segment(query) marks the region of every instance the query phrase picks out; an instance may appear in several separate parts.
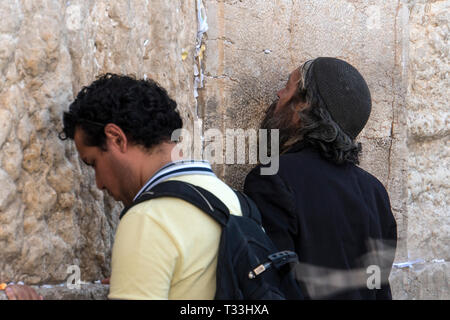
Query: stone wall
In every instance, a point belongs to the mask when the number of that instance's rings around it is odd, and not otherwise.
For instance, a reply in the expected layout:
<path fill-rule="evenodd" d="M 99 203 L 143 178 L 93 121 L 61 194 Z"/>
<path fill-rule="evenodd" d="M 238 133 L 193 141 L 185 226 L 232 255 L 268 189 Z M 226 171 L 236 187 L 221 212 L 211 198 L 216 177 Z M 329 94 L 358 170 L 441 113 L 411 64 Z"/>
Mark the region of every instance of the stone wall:
<path fill-rule="evenodd" d="M 108 276 L 110 272 L 110 253 L 120 208 L 107 195 L 96 189 L 93 172 L 78 160 L 73 142 L 61 142 L 57 136 L 61 127 L 61 116 L 82 86 L 87 85 L 99 75 L 107 72 L 126 73 L 140 78 L 151 77 L 161 83 L 178 102 L 183 117 L 186 121 L 193 116 L 192 107 L 195 103 L 193 95 L 194 49 L 197 26 L 195 6 L 183 1 L 176 4 L 163 0 L 144 1 L 140 0 L 117 1 L 1 0 L 0 5 L 0 252 L 0 282 L 22 281 L 28 284 L 63 282 L 69 276 L 66 272 L 69 265 L 80 265 L 82 280 L 91 281 Z M 186 59 L 182 59 L 183 50 L 191 53 Z"/>
<path fill-rule="evenodd" d="M 395 266 L 390 277 L 395 299 L 429 298 L 449 299 L 449 251 L 448 177 L 449 173 L 448 120 L 448 41 L 449 1 L 402 0 L 386 2 L 371 0 L 274 0 L 196 0 L 175 2 L 160 0 L 74 1 L 50 0 L 1 0 L 0 8 L 0 282 L 23 281 L 28 284 L 57 284 L 66 281 L 68 265 L 80 265 L 82 280 L 89 282 L 108 276 L 111 249 L 120 206 L 95 187 L 93 172 L 79 161 L 73 143 L 60 141 L 56 136 L 61 127 L 61 115 L 79 90 L 101 74 L 108 72 L 132 74 L 139 78 L 151 77 L 163 85 L 176 100 L 188 130 L 214 128 L 220 130 L 257 128 L 265 110 L 287 79 L 288 74 L 305 60 L 318 56 L 334 56 L 349 61 L 364 75 L 372 92 L 373 108 L 370 120 L 358 139 L 363 145 L 362 167 L 377 176 L 387 188 L 398 224 L 399 242 Z M 240 188 L 246 173 L 253 165 L 216 164 L 213 169 L 232 186 Z M 53 293 L 53 297 L 86 298 L 90 295 Z M 200 13 L 196 8 L 203 3 L 205 11 Z"/>
<path fill-rule="evenodd" d="M 450 1 L 409 1 L 408 6 L 410 12 L 409 29 L 408 93 L 406 101 L 407 141 L 408 153 L 404 155 L 407 159 L 407 206 L 404 214 L 407 218 L 407 264 L 398 270 L 394 270 L 393 277 L 397 296 L 403 298 L 432 299 L 450 299 L 450 226 L 449 205 L 450 193 L 449 188 L 450 148 L 449 103 L 449 37 Z"/>

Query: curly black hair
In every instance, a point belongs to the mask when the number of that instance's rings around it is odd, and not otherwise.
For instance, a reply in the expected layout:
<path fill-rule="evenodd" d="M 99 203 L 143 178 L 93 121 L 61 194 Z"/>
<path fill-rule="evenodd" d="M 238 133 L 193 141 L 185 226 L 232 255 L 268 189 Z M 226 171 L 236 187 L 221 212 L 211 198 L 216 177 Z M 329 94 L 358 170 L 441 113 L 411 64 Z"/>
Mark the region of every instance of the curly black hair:
<path fill-rule="evenodd" d="M 166 90 L 151 79 L 143 80 L 138 80 L 130 76 L 109 73 L 101 76 L 90 85 L 82 89 L 69 107 L 69 112 L 64 112 L 63 119 L 63 130 L 59 136 L 61 140 L 74 139 L 76 127 L 80 127 L 85 133 L 85 144 L 89 146 L 95 146 L 105 150 L 106 146 L 106 136 L 104 132 L 105 124 L 114 123 L 122 129 L 131 143 L 143 146 L 148 149 L 170 139 L 173 131 L 182 127 L 182 120 L 176 108 L 176 102 L 170 98 Z"/>

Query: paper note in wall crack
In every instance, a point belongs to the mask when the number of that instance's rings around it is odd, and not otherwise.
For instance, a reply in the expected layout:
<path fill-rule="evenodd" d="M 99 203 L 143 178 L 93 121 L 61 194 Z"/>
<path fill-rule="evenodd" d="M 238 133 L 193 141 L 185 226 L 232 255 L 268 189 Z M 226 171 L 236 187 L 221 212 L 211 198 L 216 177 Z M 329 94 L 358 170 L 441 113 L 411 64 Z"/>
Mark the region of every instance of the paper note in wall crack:
<path fill-rule="evenodd" d="M 188 57 L 188 52 L 184 49 L 183 48 L 181 56 L 183 61 L 187 59 L 186 58 Z"/>

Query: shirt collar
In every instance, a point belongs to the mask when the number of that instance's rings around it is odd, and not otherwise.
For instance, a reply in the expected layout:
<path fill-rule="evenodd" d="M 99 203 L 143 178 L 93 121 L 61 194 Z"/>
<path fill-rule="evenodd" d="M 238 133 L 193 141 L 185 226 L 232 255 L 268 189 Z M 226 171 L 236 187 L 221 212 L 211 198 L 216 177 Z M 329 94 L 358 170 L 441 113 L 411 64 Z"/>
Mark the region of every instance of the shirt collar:
<path fill-rule="evenodd" d="M 136 195 L 133 200 L 134 201 L 144 192 L 148 191 L 156 185 L 172 177 L 183 175 L 194 174 L 215 175 L 208 161 L 202 160 L 178 160 L 167 164 L 160 168 L 144 185 Z"/>

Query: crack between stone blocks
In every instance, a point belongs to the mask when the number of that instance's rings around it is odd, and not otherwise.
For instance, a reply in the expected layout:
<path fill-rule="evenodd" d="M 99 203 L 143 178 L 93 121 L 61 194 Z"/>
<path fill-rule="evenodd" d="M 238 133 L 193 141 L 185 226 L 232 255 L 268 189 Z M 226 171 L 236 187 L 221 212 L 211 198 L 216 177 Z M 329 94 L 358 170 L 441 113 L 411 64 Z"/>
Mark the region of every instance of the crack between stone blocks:
<path fill-rule="evenodd" d="M 289 23 L 288 32 L 289 30 L 289 57 L 291 61 L 291 64 L 294 65 L 294 55 L 292 54 L 292 50 L 293 36 L 294 38 L 293 31 L 293 24 L 294 24 L 293 20 L 294 16 L 294 12 L 293 12 L 295 4 L 295 0 L 291 0 L 291 8 L 290 12 L 291 12 Z"/>
<path fill-rule="evenodd" d="M 197 26 L 197 31 L 196 46 L 198 45 L 201 49 L 203 46 L 203 51 L 198 52 L 197 50 L 194 59 L 194 63 L 197 67 L 198 71 L 198 75 L 196 77 L 194 74 L 194 88 L 196 81 L 200 81 L 200 86 L 195 88 L 197 94 L 195 97 L 195 116 L 203 120 L 204 116 L 204 108 L 202 108 L 202 115 L 199 114 L 199 99 L 201 96 L 200 89 L 203 89 L 205 87 L 204 80 L 204 76 L 203 72 L 206 68 L 205 64 L 206 46 L 206 41 L 204 36 L 207 35 L 208 27 L 206 27 L 206 30 L 202 31 L 199 28 L 200 24 L 199 15 L 201 15 L 198 10 L 204 9 L 205 19 L 207 18 L 206 9 L 204 6 L 203 0 L 196 2 L 196 6 Z M 201 8 L 199 5 L 199 2 L 201 4 Z M 196 121 L 194 118 L 194 123 Z"/>
<path fill-rule="evenodd" d="M 390 134 L 391 139 L 388 154 L 388 175 L 387 180 L 390 185 L 391 176 L 391 172 L 392 158 L 393 148 L 395 137 L 395 122 L 396 118 L 395 113 L 396 95 L 395 86 L 396 82 L 395 81 L 395 73 L 391 78 L 393 102 L 392 103 L 392 120 Z M 398 42 L 398 37 L 397 22 L 399 18 L 399 14 L 401 5 L 401 0 L 398 0 L 396 9 L 394 25 L 394 67 L 397 67 L 399 65 L 398 60 L 398 50 L 397 46 Z"/>
<path fill-rule="evenodd" d="M 209 39 L 208 37 L 207 41 L 221 41 L 228 42 L 234 45 L 235 43 L 235 42 L 231 40 L 231 39 L 224 36 L 222 36 L 217 38 L 213 38 Z"/>
<path fill-rule="evenodd" d="M 238 83 L 240 82 L 238 80 L 231 77 L 227 75 L 215 75 L 207 74 L 203 76 L 207 77 L 205 78 L 220 79 L 227 79 L 233 82 Z"/>
<path fill-rule="evenodd" d="M 239 51 L 243 51 L 252 53 L 259 54 L 264 53 L 264 50 L 259 51 L 257 50 L 248 49 L 244 48 L 235 48 L 235 50 Z"/>

